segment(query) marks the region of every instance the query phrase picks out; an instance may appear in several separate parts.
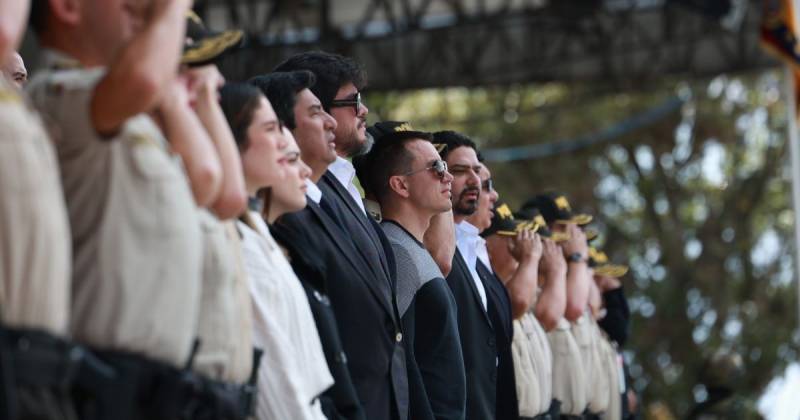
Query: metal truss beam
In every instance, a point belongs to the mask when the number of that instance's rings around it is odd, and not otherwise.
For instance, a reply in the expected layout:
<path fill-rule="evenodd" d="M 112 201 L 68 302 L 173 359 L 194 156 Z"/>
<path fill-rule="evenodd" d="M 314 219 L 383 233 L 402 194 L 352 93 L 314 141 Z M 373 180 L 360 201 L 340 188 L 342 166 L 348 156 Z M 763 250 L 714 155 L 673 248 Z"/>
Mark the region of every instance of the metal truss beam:
<path fill-rule="evenodd" d="M 764 54 L 759 45 L 760 1 L 749 0 L 738 31 L 724 30 L 718 22 L 677 3 L 652 1 L 650 6 L 618 7 L 611 9 L 594 0 L 546 1 L 480 0 L 364 0 L 353 2 L 330 0 L 208 0 L 198 3 L 198 8 L 215 27 L 241 27 L 250 34 L 251 43 L 246 49 L 227 59 L 222 68 L 230 79 L 242 79 L 268 71 L 292 53 L 314 49 L 331 51 L 354 57 L 366 66 L 372 90 L 402 90 L 450 86 L 476 86 L 555 81 L 599 83 L 622 89 L 644 89 L 654 79 L 668 75 L 703 76 L 774 66 L 777 62 Z"/>

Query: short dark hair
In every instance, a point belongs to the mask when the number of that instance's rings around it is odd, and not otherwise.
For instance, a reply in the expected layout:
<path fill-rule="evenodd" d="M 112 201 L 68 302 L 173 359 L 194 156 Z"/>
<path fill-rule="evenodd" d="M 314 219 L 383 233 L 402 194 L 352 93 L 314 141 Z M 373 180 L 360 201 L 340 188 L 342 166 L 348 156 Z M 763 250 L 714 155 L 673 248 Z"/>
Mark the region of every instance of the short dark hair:
<path fill-rule="evenodd" d="M 465 135 L 451 130 L 446 130 L 433 133 L 433 141 L 434 145 L 440 146 L 440 152 L 441 159 L 446 160 L 450 152 L 460 147 L 469 147 L 478 152 L 475 142 Z"/>
<path fill-rule="evenodd" d="M 49 0 L 32 0 L 30 6 L 29 23 L 35 34 L 40 34 L 44 31 L 50 10 L 49 4 Z"/>
<path fill-rule="evenodd" d="M 316 78 L 312 72 L 305 70 L 300 71 L 282 72 L 276 72 L 258 76 L 249 79 L 247 83 L 258 88 L 268 99 L 276 113 L 278 117 L 289 129 L 294 130 L 296 126 L 294 115 L 294 107 L 296 103 L 296 97 L 302 90 L 312 88 L 316 82 Z"/>
<path fill-rule="evenodd" d="M 237 145 L 240 151 L 246 150 L 248 146 L 247 131 L 252 122 L 254 113 L 258 108 L 260 99 L 264 97 L 260 90 L 250 85 L 242 83 L 226 83 L 220 91 L 220 103 L 221 107 L 230 127 Z"/>
<path fill-rule="evenodd" d="M 317 78 L 316 84 L 310 89 L 319 99 L 324 110 L 329 112 L 331 103 L 342 86 L 350 82 L 359 90 L 363 89 L 367 83 L 366 73 L 356 61 L 350 58 L 335 54 L 319 51 L 312 51 L 297 54 L 289 58 L 277 66 L 273 71 L 282 72 L 304 70 L 311 71 Z"/>
<path fill-rule="evenodd" d="M 367 195 L 371 195 L 381 203 L 390 192 L 389 179 L 393 176 L 411 172 L 414 156 L 408 149 L 406 145 L 414 141 L 428 141 L 425 139 L 411 137 L 382 141 L 376 141 L 369 153 L 353 158 L 353 164 L 362 187 Z"/>

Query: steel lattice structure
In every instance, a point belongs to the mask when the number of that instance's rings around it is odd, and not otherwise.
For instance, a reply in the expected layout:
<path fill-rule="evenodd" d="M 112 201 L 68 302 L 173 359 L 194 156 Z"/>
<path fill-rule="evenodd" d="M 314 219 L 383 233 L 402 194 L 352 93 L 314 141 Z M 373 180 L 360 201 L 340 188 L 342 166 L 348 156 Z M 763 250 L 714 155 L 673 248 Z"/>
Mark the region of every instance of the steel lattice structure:
<path fill-rule="evenodd" d="M 357 58 L 367 68 L 372 90 L 399 90 L 449 86 L 472 86 L 555 81 L 589 81 L 625 89 L 642 88 L 656 78 L 666 75 L 704 76 L 776 65 L 776 61 L 763 53 L 759 44 L 760 1 L 740 0 L 732 30 L 724 28 L 710 3 L 690 0 L 608 0 L 604 2 L 593 0 L 531 1 L 493 0 L 313 0 L 297 1 L 275 0 L 206 0 L 197 2 L 196 8 L 215 29 L 237 27 L 249 33 L 250 45 L 225 61 L 223 68 L 230 79 L 241 79 L 271 70 L 277 63 L 293 53 L 315 49 L 337 52 Z"/>

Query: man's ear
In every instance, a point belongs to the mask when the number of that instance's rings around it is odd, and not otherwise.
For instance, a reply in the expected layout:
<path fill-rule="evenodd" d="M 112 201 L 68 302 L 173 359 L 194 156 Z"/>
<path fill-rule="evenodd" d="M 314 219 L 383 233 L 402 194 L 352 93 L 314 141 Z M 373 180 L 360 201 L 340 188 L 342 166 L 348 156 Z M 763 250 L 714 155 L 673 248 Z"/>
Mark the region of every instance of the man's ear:
<path fill-rule="evenodd" d="M 49 13 L 51 14 L 51 18 L 55 19 L 68 25 L 76 25 L 81 22 L 82 9 L 88 6 L 83 4 L 86 0 L 47 0 L 50 7 Z"/>
<path fill-rule="evenodd" d="M 408 198 L 410 194 L 409 192 L 407 183 L 405 177 L 397 175 L 389 177 L 389 185 L 390 189 L 400 196 L 404 198 Z"/>

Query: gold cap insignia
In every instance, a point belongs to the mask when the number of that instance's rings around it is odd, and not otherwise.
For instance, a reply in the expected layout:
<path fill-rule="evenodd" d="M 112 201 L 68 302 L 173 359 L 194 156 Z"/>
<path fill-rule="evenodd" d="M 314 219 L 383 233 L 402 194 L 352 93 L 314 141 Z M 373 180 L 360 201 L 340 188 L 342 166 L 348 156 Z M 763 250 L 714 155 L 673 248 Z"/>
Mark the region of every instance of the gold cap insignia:
<path fill-rule="evenodd" d="M 414 130 L 410 124 L 408 123 L 404 123 L 399 125 L 394 128 L 394 131 L 397 132 L 414 131 Z"/>
<path fill-rule="evenodd" d="M 563 196 L 560 196 L 555 199 L 555 203 L 558 208 L 559 209 L 563 211 L 571 211 L 570 205 L 567 199 Z"/>
<path fill-rule="evenodd" d="M 606 254 L 604 252 L 600 251 L 599 251 L 593 247 L 589 247 L 589 257 L 594 260 L 595 264 L 604 264 L 608 262 L 608 258 Z"/>
<path fill-rule="evenodd" d="M 510 209 L 509 208 L 506 204 L 503 204 L 497 208 L 496 211 L 499 216 L 504 219 L 513 219 L 513 215 Z"/>

